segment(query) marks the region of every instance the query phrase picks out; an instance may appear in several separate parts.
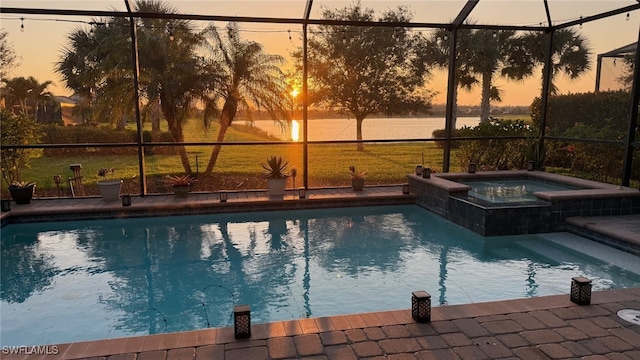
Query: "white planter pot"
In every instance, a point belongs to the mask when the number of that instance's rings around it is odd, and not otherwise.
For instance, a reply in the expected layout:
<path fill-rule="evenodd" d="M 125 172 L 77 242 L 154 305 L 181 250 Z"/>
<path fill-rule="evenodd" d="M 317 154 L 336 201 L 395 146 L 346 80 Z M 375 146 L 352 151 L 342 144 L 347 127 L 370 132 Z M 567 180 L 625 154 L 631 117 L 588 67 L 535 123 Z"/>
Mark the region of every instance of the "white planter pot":
<path fill-rule="evenodd" d="M 282 199 L 285 194 L 286 178 L 267 178 L 268 184 L 268 194 L 269 198 L 277 198 Z"/>
<path fill-rule="evenodd" d="M 108 181 L 99 181 L 97 184 L 102 197 L 105 202 L 110 202 L 117 201 L 119 197 L 121 187 L 123 180 L 110 180 Z"/>

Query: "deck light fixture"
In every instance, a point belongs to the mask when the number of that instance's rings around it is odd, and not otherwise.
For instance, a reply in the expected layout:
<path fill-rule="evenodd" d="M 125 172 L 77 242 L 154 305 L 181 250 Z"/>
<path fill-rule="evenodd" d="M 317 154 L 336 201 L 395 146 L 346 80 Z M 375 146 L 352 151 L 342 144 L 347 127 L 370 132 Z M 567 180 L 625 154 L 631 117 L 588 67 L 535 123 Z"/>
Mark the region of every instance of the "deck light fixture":
<path fill-rule="evenodd" d="M 415 170 L 415 174 L 419 176 L 422 175 L 423 170 L 423 166 L 421 165 L 416 165 Z"/>
<path fill-rule="evenodd" d="M 534 169 L 534 163 L 533 161 L 529 161 L 527 164 L 527 170 L 529 171 L 533 171 Z"/>
<path fill-rule="evenodd" d="M 10 201 L 9 199 L 2 199 L 1 202 L 1 210 L 2 212 L 6 212 L 11 210 Z"/>
<path fill-rule="evenodd" d="M 220 191 L 219 194 L 220 202 L 222 203 L 227 202 L 227 195 L 228 195 L 226 191 Z"/>
<path fill-rule="evenodd" d="M 418 322 L 430 322 L 431 318 L 431 295 L 425 291 L 416 291 L 412 293 L 412 318 Z"/>
<path fill-rule="evenodd" d="M 591 297 L 592 281 L 586 278 L 582 277 L 572 277 L 571 289 L 570 300 L 575 303 L 579 305 L 589 305 L 591 301 Z"/>
<path fill-rule="evenodd" d="M 406 195 L 410 193 L 410 185 L 407 183 L 406 183 L 402 185 L 402 193 Z"/>
<path fill-rule="evenodd" d="M 306 189 L 303 187 L 302 187 L 298 189 L 298 195 L 299 199 L 305 199 L 306 197 Z"/>
<path fill-rule="evenodd" d="M 474 163 L 469 163 L 468 168 L 468 173 L 471 173 L 472 174 L 476 172 L 476 164 Z"/>
<path fill-rule="evenodd" d="M 250 305 L 238 305 L 234 307 L 234 334 L 236 339 L 249 338 L 251 337 Z"/>
<path fill-rule="evenodd" d="M 129 195 L 122 195 L 122 205 L 126 207 L 131 206 L 131 196 Z"/>

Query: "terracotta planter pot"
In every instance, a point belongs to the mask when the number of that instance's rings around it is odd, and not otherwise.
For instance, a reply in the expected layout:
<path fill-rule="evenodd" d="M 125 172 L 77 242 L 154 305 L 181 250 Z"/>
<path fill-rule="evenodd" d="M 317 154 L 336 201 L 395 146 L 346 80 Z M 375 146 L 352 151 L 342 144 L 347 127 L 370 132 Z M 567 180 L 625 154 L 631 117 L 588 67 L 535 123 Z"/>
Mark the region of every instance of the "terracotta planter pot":
<path fill-rule="evenodd" d="M 97 184 L 102 197 L 105 202 L 110 202 L 117 201 L 119 198 L 120 191 L 122 184 L 123 180 L 109 180 L 107 181 L 99 181 Z"/>
<path fill-rule="evenodd" d="M 12 198 L 16 204 L 29 204 L 33 197 L 35 190 L 35 185 L 31 186 L 25 187 L 9 187 L 8 189 L 10 193 Z"/>

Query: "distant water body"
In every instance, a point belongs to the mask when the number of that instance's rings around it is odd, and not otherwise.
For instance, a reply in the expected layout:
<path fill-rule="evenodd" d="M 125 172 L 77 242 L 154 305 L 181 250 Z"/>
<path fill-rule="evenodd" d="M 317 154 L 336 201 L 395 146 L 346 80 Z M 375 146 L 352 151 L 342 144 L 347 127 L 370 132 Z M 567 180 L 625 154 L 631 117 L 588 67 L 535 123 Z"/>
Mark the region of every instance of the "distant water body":
<path fill-rule="evenodd" d="M 444 129 L 445 123 L 444 118 L 368 118 L 363 121 L 363 140 L 391 140 L 431 138 L 433 130 Z M 308 141 L 356 140 L 356 119 L 312 119 L 308 123 L 309 132 Z M 288 127 L 284 132 L 277 123 L 271 120 L 256 120 L 253 125 L 283 140 L 292 140 L 292 131 Z M 479 117 L 458 117 L 456 127 L 475 126 L 479 124 Z M 303 140 L 302 131 L 302 121 L 298 121 L 299 133 L 299 140 Z"/>

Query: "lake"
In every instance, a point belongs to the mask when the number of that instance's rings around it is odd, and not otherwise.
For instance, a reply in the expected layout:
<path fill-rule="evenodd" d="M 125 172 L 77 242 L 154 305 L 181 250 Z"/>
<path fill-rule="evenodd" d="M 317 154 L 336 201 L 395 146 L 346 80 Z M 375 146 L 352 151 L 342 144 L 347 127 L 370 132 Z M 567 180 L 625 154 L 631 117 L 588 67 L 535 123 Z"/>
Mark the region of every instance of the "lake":
<path fill-rule="evenodd" d="M 431 138 L 433 130 L 444 129 L 445 123 L 445 118 L 368 118 L 363 121 L 363 140 L 391 140 Z M 309 120 L 309 132 L 308 141 L 356 140 L 356 119 L 317 119 Z M 294 120 L 292 127 L 283 132 L 279 125 L 271 120 L 257 120 L 253 122 L 255 126 L 283 140 L 292 140 L 292 134 L 298 128 L 299 140 L 302 140 L 302 121 Z M 479 124 L 479 117 L 458 117 L 456 127 L 475 126 Z"/>

